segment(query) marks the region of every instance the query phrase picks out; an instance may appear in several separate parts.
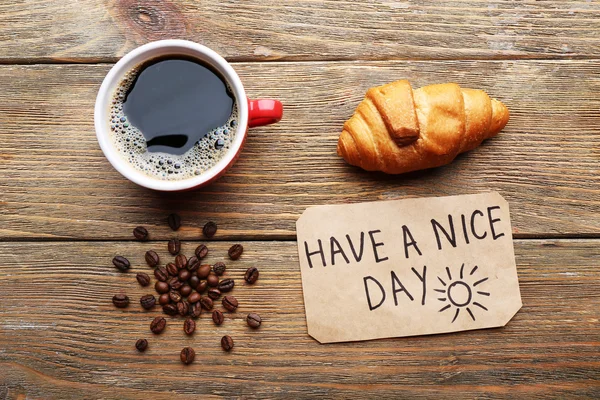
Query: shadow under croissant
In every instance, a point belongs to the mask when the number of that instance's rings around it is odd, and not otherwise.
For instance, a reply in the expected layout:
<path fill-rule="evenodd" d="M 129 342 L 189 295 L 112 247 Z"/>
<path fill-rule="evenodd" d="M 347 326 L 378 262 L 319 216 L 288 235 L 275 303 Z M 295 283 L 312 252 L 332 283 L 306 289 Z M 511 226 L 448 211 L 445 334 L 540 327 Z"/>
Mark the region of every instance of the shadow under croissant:
<path fill-rule="evenodd" d="M 375 182 L 395 182 L 399 183 L 406 182 L 411 182 L 418 180 L 424 181 L 423 180 L 441 176 L 446 173 L 445 168 L 451 167 L 450 165 L 409 172 L 401 174 L 389 174 L 379 171 L 367 171 L 362 169 L 362 168 L 346 164 L 346 170 L 351 173 L 362 179 L 360 180 L 369 180 Z"/>
<path fill-rule="evenodd" d="M 420 181 L 421 185 L 425 181 L 436 179 L 443 179 L 448 176 L 452 177 L 460 171 L 465 171 L 473 168 L 473 158 L 475 154 L 472 152 L 466 152 L 457 155 L 449 164 L 422 170 L 413 171 L 400 174 L 389 174 L 379 171 L 368 171 L 356 166 L 345 163 L 346 171 L 360 178 L 362 181 L 407 183 L 412 184 L 416 181 Z M 483 147 L 486 143 L 491 144 L 493 139 L 485 141 Z"/>

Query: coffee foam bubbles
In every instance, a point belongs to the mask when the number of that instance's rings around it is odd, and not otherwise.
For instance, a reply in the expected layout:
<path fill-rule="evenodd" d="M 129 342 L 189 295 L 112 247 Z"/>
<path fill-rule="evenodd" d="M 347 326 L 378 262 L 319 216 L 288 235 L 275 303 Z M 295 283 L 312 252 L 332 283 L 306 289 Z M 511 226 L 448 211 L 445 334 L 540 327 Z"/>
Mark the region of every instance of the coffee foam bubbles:
<path fill-rule="evenodd" d="M 123 103 L 126 94 L 133 83 L 140 68 L 136 68 L 126 74 L 112 97 L 109 119 L 112 142 L 120 156 L 124 159 L 135 169 L 153 178 L 170 181 L 186 179 L 203 174 L 218 163 L 230 149 L 233 143 L 237 129 L 238 113 L 237 103 L 234 104 L 232 113 L 227 123 L 211 131 L 197 142 L 192 148 L 182 155 L 174 155 L 158 152 L 148 152 L 145 138 L 140 130 L 129 123 L 123 111 Z"/>

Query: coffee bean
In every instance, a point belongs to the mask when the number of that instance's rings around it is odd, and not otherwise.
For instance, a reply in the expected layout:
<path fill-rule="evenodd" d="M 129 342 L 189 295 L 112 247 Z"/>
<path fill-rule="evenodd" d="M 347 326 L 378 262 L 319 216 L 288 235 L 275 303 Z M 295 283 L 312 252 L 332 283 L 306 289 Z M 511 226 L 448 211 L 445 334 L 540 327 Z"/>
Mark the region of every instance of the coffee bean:
<path fill-rule="evenodd" d="M 222 301 L 222 304 L 224 308 L 231 312 L 235 311 L 238 307 L 238 303 L 237 299 L 233 296 L 225 296 Z"/>
<path fill-rule="evenodd" d="M 189 309 L 190 307 L 188 302 L 184 301 L 181 301 L 177 303 L 177 308 L 179 315 L 184 316 L 188 315 L 189 313 Z"/>
<path fill-rule="evenodd" d="M 135 346 L 136 348 L 139 352 L 143 352 L 147 349 L 148 345 L 148 341 L 145 339 L 138 339 L 136 342 Z"/>
<path fill-rule="evenodd" d="M 202 297 L 201 296 L 200 303 L 204 309 L 209 310 L 211 310 L 213 307 L 213 300 L 208 297 Z"/>
<path fill-rule="evenodd" d="M 211 271 L 211 265 L 207 264 L 203 264 L 205 265 L 202 265 L 198 268 L 197 275 L 200 279 L 207 279 Z"/>
<path fill-rule="evenodd" d="M 217 287 L 219 283 L 219 279 L 217 275 L 211 272 L 207 278 L 207 282 L 210 287 Z"/>
<path fill-rule="evenodd" d="M 187 347 L 183 348 L 180 354 L 180 356 L 181 362 L 187 365 L 191 364 L 194 360 L 195 356 L 195 354 L 194 350 L 190 347 Z"/>
<path fill-rule="evenodd" d="M 187 265 L 187 269 L 191 272 L 196 272 L 200 266 L 200 262 L 196 256 L 193 256 L 188 259 Z"/>
<path fill-rule="evenodd" d="M 160 260 L 158 255 L 155 251 L 151 250 L 150 250 L 145 253 L 145 259 L 147 263 L 150 267 L 155 267 L 158 265 Z"/>
<path fill-rule="evenodd" d="M 173 303 L 177 303 L 181 301 L 182 300 L 182 296 L 179 292 L 172 290 L 168 293 L 170 299 Z"/>
<path fill-rule="evenodd" d="M 217 325 L 221 325 L 224 321 L 224 317 L 223 313 L 219 310 L 214 310 L 212 313 L 212 318 L 213 322 Z"/>
<path fill-rule="evenodd" d="M 200 302 L 195 302 L 190 308 L 190 316 L 193 318 L 197 318 L 201 315 L 202 309 Z"/>
<path fill-rule="evenodd" d="M 150 295 L 145 295 L 140 298 L 140 303 L 143 308 L 147 310 L 151 309 L 156 303 L 156 299 L 153 295 L 149 294 Z"/>
<path fill-rule="evenodd" d="M 243 246 L 240 244 L 235 244 L 229 249 L 228 254 L 230 258 L 230 259 L 235 260 L 239 259 L 241 256 L 243 252 Z"/>
<path fill-rule="evenodd" d="M 203 228 L 203 233 L 205 237 L 210 238 L 211 238 L 216 234 L 217 230 L 217 226 L 214 222 L 210 221 L 212 222 L 207 222 Z"/>
<path fill-rule="evenodd" d="M 181 218 L 178 214 L 174 213 L 173 213 L 168 216 L 168 217 L 167 221 L 169 226 L 173 231 L 176 231 L 180 228 L 181 224 Z"/>
<path fill-rule="evenodd" d="M 151 331 L 155 334 L 159 334 L 164 330 L 166 326 L 166 322 L 165 318 L 161 317 L 157 317 L 151 322 L 150 327 Z"/>
<path fill-rule="evenodd" d="M 262 321 L 259 315 L 255 313 L 252 313 L 248 314 L 246 319 L 248 326 L 255 329 L 259 327 L 260 327 Z"/>
<path fill-rule="evenodd" d="M 173 263 L 168 263 L 166 266 L 166 270 L 170 276 L 177 276 L 179 271 L 179 270 L 175 264 Z"/>
<path fill-rule="evenodd" d="M 162 306 L 169 304 L 170 302 L 171 301 L 168 293 L 164 293 L 159 296 L 159 304 Z"/>
<path fill-rule="evenodd" d="M 155 285 L 155 290 L 160 294 L 168 293 L 170 288 L 168 283 L 160 281 L 157 281 Z"/>
<path fill-rule="evenodd" d="M 178 276 L 179 280 L 183 282 L 185 282 L 189 279 L 191 275 L 190 271 L 186 270 L 187 269 L 183 269 L 179 271 Z"/>
<path fill-rule="evenodd" d="M 141 226 L 138 226 L 133 230 L 133 234 L 136 239 L 141 241 L 145 241 L 148 240 L 149 235 L 147 229 Z"/>
<path fill-rule="evenodd" d="M 130 267 L 130 263 L 128 259 L 124 257 L 120 256 L 117 256 L 113 258 L 112 262 L 116 268 L 120 270 L 122 272 L 126 272 Z"/>
<path fill-rule="evenodd" d="M 197 285 L 196 290 L 199 294 L 200 293 L 204 292 L 207 288 L 208 287 L 208 283 L 206 281 L 202 281 Z"/>
<path fill-rule="evenodd" d="M 207 296 L 213 300 L 217 300 L 220 297 L 221 293 L 219 289 L 215 288 L 209 288 Z"/>
<path fill-rule="evenodd" d="M 129 297 L 126 295 L 122 294 L 118 294 L 114 296 L 113 295 L 112 301 L 115 306 L 119 308 L 126 308 L 129 304 Z"/>
<path fill-rule="evenodd" d="M 225 273 L 226 269 L 226 267 L 225 263 L 221 262 L 217 262 L 213 267 L 213 271 L 214 271 L 216 275 L 221 276 Z"/>
<path fill-rule="evenodd" d="M 233 279 L 228 278 L 219 282 L 218 287 L 218 289 L 222 292 L 227 292 L 231 291 L 234 287 L 235 283 Z"/>
<path fill-rule="evenodd" d="M 144 287 L 149 285 L 150 283 L 150 277 L 145 273 L 139 273 L 136 275 L 136 279 L 140 285 L 140 286 Z"/>
<path fill-rule="evenodd" d="M 170 279 L 168 283 L 171 289 L 175 290 L 179 290 L 183 285 L 183 281 L 182 283 L 178 278 L 179 277 L 174 277 Z"/>
<path fill-rule="evenodd" d="M 176 265 L 178 270 L 180 270 L 186 268 L 187 264 L 187 258 L 185 255 L 181 254 L 180 254 L 176 256 L 175 261 L 175 265 Z"/>
<path fill-rule="evenodd" d="M 195 254 L 198 259 L 202 259 L 207 256 L 208 252 L 208 249 L 206 245 L 202 244 L 201 244 L 196 248 L 195 253 Z"/>
<path fill-rule="evenodd" d="M 250 267 L 246 272 L 244 278 L 246 282 L 250 284 L 254 284 L 258 279 L 259 275 L 259 270 L 255 267 Z"/>
<path fill-rule="evenodd" d="M 181 295 L 185 297 L 189 296 L 191 294 L 192 290 L 191 286 L 190 285 L 184 284 L 179 291 L 180 291 Z"/>
<path fill-rule="evenodd" d="M 178 314 L 178 310 L 176 305 L 171 303 L 170 303 L 163 306 L 163 312 L 168 315 L 170 316 L 174 316 Z"/>
<path fill-rule="evenodd" d="M 189 280 L 188 282 L 190 286 L 194 289 L 196 289 L 196 288 L 200 282 L 200 277 L 199 279 L 197 275 L 192 275 Z"/>
<path fill-rule="evenodd" d="M 162 282 L 166 282 L 169 278 L 169 275 L 167 269 L 164 267 L 160 267 L 154 270 L 154 275 L 157 280 Z"/>
<path fill-rule="evenodd" d="M 173 255 L 177 255 L 180 252 L 181 248 L 181 244 L 179 240 L 180 239 L 170 239 L 168 243 L 168 249 L 169 253 Z"/>
<path fill-rule="evenodd" d="M 226 335 L 222 337 L 221 341 L 221 345 L 224 351 L 231 351 L 234 346 L 234 344 L 233 340 L 230 336 Z"/>
<path fill-rule="evenodd" d="M 196 326 L 196 325 L 193 319 L 189 318 L 187 318 L 184 323 L 183 329 L 184 331 L 187 335 L 191 335 L 194 333 Z"/>
<path fill-rule="evenodd" d="M 190 294 L 188 298 L 188 301 L 193 304 L 194 303 L 199 302 L 201 298 L 201 296 L 199 293 L 195 292 L 191 294 Z"/>

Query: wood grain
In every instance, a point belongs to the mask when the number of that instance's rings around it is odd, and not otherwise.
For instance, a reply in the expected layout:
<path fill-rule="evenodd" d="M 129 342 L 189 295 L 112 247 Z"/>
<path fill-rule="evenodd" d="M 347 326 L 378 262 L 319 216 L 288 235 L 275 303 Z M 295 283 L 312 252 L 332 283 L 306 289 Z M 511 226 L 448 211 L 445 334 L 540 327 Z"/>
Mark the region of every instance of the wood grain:
<path fill-rule="evenodd" d="M 192 0 L 80 0 L 75 4 L 58 0 L 22 0 L 2 3 L 0 7 L 0 62 L 74 62 L 113 61 L 138 45 L 154 40 L 170 38 L 188 39 L 207 45 L 232 60 L 324 60 L 357 59 L 367 60 L 406 59 L 525 58 L 566 58 L 596 56 L 600 51 L 600 3 L 593 1 L 524 1 L 516 2 L 477 0 L 458 1 L 452 0 L 429 1 L 425 0 L 365 0 L 345 1 L 281 0 L 273 3 L 256 0 L 235 1 L 209 0 L 200 2 Z"/>
<path fill-rule="evenodd" d="M 153 290 L 141 288 L 134 279 L 135 272 L 150 272 L 143 264 L 143 251 L 154 247 L 165 262 L 167 255 L 165 242 L 135 243 L 110 242 L 0 243 L 0 398 L 79 398 L 98 399 L 190 397 L 298 398 L 309 397 L 340 398 L 457 398 L 477 397 L 494 398 L 593 398 L 600 394 L 600 273 L 598 266 L 600 244 L 599 240 L 516 240 L 515 247 L 524 307 L 505 328 L 433 336 L 326 345 L 321 345 L 307 336 L 296 246 L 296 242 L 244 242 L 245 253 L 237 263 L 224 259 L 229 242 L 209 243 L 209 262 L 227 261 L 227 274 L 237 280 L 233 293 L 241 303 L 237 313 L 227 315 L 224 325 L 216 328 L 206 313 L 200 317 L 196 334 L 191 339 L 182 332 L 182 319 L 169 319 L 166 331 L 158 337 L 149 332 L 150 321 L 160 311 L 143 311 L 137 302 L 140 296 Z M 115 253 L 129 257 L 134 267 L 126 274 L 118 272 L 109 262 Z M 197 361 L 187 368 L 180 363 L 178 353 L 187 344 L 197 349 Z M 243 285 L 240 278 L 248 266 L 259 266 L 261 276 L 254 286 Z M 251 331 L 242 320 L 251 311 L 258 312 L 265 321 L 259 331 Z M 132 304 L 125 310 L 113 308 L 111 297 L 122 290 L 132 298 Z M 222 334 L 231 334 L 236 345 L 232 354 L 224 354 L 218 345 Z M 149 350 L 143 354 L 136 353 L 133 343 L 142 336 L 150 340 Z M 189 255 L 198 243 L 185 242 L 182 250 Z"/>
<path fill-rule="evenodd" d="M 181 238 L 198 239 L 205 221 L 215 220 L 220 226 L 217 238 L 295 238 L 295 221 L 307 206 L 428 196 L 439 196 L 497 190 L 510 202 L 515 236 L 519 237 L 596 236 L 600 233 L 600 98 L 599 61 L 469 61 L 391 62 L 235 63 L 250 96 L 280 98 L 285 105 L 284 121 L 274 126 L 252 130 L 240 160 L 226 177 L 204 190 L 183 194 L 161 194 L 140 188 L 121 177 L 104 158 L 95 139 L 92 114 L 96 92 L 109 66 L 44 65 L 0 67 L 0 216 L 0 238 L 15 240 L 21 238 L 132 239 L 131 230 L 138 225 L 146 225 L 155 239 L 168 237 L 167 214 L 178 210 L 184 219 Z M 337 139 L 344 121 L 353 113 L 368 87 L 401 78 L 409 78 L 415 87 L 436 82 L 455 81 L 467 87 L 483 88 L 509 105 L 512 117 L 505 131 L 476 150 L 462 156 L 448 167 L 401 176 L 368 173 L 345 164 L 336 154 Z"/>

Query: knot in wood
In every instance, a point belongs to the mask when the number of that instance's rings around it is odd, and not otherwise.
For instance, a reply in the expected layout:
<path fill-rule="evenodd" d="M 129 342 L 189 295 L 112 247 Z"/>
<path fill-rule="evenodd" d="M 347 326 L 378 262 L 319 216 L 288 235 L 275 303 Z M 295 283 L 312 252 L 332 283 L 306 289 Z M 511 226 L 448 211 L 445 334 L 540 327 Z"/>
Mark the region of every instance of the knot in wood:
<path fill-rule="evenodd" d="M 187 27 L 183 15 L 174 4 L 165 0 L 147 0 L 143 2 L 136 0 L 118 0 L 113 3 L 115 13 L 113 13 L 124 26 L 124 31 L 129 38 L 133 39 L 137 42 L 140 36 L 146 40 L 157 40 L 169 37 L 185 37 L 187 32 Z M 138 37 L 131 37 L 132 34 Z"/>

